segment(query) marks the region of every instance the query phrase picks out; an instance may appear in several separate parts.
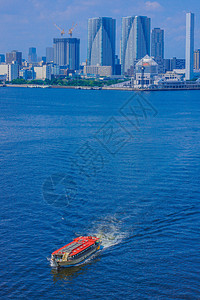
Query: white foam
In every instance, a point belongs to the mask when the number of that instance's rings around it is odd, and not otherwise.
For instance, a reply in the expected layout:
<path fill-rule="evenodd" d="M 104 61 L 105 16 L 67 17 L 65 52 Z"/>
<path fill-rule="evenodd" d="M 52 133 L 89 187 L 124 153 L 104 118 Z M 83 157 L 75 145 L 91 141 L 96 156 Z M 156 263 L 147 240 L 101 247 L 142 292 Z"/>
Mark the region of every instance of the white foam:
<path fill-rule="evenodd" d="M 106 216 L 106 217 L 97 222 L 97 224 L 94 224 L 94 228 L 95 227 L 90 234 L 99 237 L 102 241 L 102 245 L 104 250 L 120 243 L 125 239 L 127 235 L 126 233 L 122 231 L 121 226 L 122 228 L 122 222 L 114 216 Z"/>

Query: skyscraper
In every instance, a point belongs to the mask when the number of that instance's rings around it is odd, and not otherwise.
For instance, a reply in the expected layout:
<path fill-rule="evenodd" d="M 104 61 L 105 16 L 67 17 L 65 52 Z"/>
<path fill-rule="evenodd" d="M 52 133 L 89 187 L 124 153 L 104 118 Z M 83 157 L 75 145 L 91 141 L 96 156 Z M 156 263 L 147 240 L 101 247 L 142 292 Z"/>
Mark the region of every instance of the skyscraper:
<path fill-rule="evenodd" d="M 100 17 L 98 18 L 90 18 L 88 21 L 88 41 L 87 64 L 89 65 L 112 66 L 112 72 L 114 72 L 115 58 L 115 46 L 116 24 L 116 20 L 111 18 L 105 17 Z"/>
<path fill-rule="evenodd" d="M 6 53 L 6 63 L 8 64 L 12 64 L 13 61 L 16 61 L 20 67 L 22 64 L 22 52 L 16 51 L 18 50 L 13 50 L 12 52 L 8 53 Z"/>
<path fill-rule="evenodd" d="M 146 55 L 150 55 L 150 18 L 143 16 L 135 16 L 131 17 L 122 17 L 122 26 L 121 49 L 121 56 L 122 74 L 129 73 L 131 69 L 133 70 L 137 61 L 142 58 Z"/>
<path fill-rule="evenodd" d="M 200 49 L 196 50 L 195 49 L 194 56 L 194 69 L 199 70 L 200 68 Z"/>
<path fill-rule="evenodd" d="M 164 71 L 164 30 L 163 30 L 159 28 L 155 28 L 152 30 L 151 37 L 151 55 L 157 63 L 158 65 L 158 73 L 163 73 Z"/>
<path fill-rule="evenodd" d="M 186 80 L 189 80 L 193 78 L 193 67 L 194 49 L 194 14 L 192 13 L 187 13 L 186 16 L 186 76 Z"/>
<path fill-rule="evenodd" d="M 79 69 L 80 55 L 80 39 L 74 38 L 55 38 L 53 39 L 54 45 L 54 63 L 60 66 L 67 66 L 71 70 L 77 70 Z"/>
<path fill-rule="evenodd" d="M 29 48 L 29 50 L 28 59 L 29 63 L 36 63 L 37 61 L 37 57 L 36 48 L 33 47 Z"/>
<path fill-rule="evenodd" d="M 164 59 L 164 30 L 163 30 L 159 28 L 155 28 L 152 30 L 151 39 L 151 56 L 155 58 L 155 59 L 159 58 Z"/>
<path fill-rule="evenodd" d="M 54 48 L 52 47 L 47 47 L 46 50 L 46 62 L 48 63 L 53 61 L 54 59 Z"/>

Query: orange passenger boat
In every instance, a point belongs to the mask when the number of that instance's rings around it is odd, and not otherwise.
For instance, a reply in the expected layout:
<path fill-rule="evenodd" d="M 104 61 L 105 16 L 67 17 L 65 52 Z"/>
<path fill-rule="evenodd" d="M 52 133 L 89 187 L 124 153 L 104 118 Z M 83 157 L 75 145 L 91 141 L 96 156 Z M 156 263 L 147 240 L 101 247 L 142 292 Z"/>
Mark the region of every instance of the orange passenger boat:
<path fill-rule="evenodd" d="M 73 266 L 83 261 L 91 255 L 100 249 L 101 240 L 98 238 L 94 236 L 81 236 L 76 238 L 70 243 L 55 251 L 51 254 L 51 261 L 53 266 L 58 267 Z"/>

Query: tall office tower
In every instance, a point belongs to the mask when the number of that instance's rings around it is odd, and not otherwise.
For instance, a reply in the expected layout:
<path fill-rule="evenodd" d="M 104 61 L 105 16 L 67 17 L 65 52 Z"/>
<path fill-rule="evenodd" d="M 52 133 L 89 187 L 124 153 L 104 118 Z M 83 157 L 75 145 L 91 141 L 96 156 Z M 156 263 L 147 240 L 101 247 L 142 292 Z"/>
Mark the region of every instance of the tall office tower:
<path fill-rule="evenodd" d="M 12 52 L 8 53 L 6 53 L 6 62 L 7 64 L 11 64 L 14 61 L 16 61 L 20 67 L 22 64 L 22 52 L 16 51 L 18 50 L 13 50 Z"/>
<path fill-rule="evenodd" d="M 71 70 L 79 70 L 80 54 L 80 39 L 74 38 L 55 38 L 53 39 L 54 47 L 54 63 L 60 66 L 67 66 Z"/>
<path fill-rule="evenodd" d="M 4 63 L 5 61 L 5 55 L 4 54 L 0 54 L 0 63 Z"/>
<path fill-rule="evenodd" d="M 152 30 L 151 37 L 151 55 L 157 63 L 158 65 L 158 73 L 163 73 L 164 71 L 164 30 L 163 30 L 159 28 L 155 28 Z"/>
<path fill-rule="evenodd" d="M 196 49 L 198 50 L 195 50 L 194 55 L 194 69 L 199 70 L 200 68 L 200 49 Z"/>
<path fill-rule="evenodd" d="M 33 47 L 29 48 L 29 50 L 28 59 L 29 63 L 36 63 L 37 61 L 37 57 L 36 48 Z"/>
<path fill-rule="evenodd" d="M 114 74 L 115 56 L 115 49 L 116 27 L 116 20 L 111 18 L 105 17 L 99 17 L 97 18 L 90 18 L 88 21 L 88 38 L 87 61 L 87 65 L 96 66 L 94 65 L 107 66 L 112 66 L 112 71 Z"/>
<path fill-rule="evenodd" d="M 122 26 L 121 49 L 121 56 L 122 74 L 133 73 L 134 68 L 137 61 L 142 58 L 146 55 L 150 55 L 150 18 L 143 16 L 135 16 L 131 17 L 122 17 Z"/>
<path fill-rule="evenodd" d="M 164 30 L 163 30 L 159 28 L 155 28 L 152 30 L 151 39 L 151 56 L 155 58 L 160 58 L 164 59 Z"/>
<path fill-rule="evenodd" d="M 52 47 L 47 47 L 46 50 L 46 62 L 48 63 L 53 61 L 54 59 L 54 48 Z"/>
<path fill-rule="evenodd" d="M 193 78 L 193 67 L 194 49 L 194 14 L 192 13 L 187 13 L 186 16 L 186 76 L 186 80 L 189 80 Z"/>

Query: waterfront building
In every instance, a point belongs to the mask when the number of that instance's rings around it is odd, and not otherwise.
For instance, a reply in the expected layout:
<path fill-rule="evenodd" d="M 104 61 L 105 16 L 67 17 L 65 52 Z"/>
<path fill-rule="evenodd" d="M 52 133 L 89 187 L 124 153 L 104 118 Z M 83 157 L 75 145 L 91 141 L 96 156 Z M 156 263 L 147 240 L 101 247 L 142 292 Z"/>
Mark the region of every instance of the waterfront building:
<path fill-rule="evenodd" d="M 49 65 L 42 65 L 44 66 L 40 66 L 34 67 L 35 77 L 35 79 L 39 79 L 43 80 L 47 79 L 51 80 L 51 66 Z"/>
<path fill-rule="evenodd" d="M 196 50 L 195 49 L 194 56 L 194 69 L 199 70 L 200 68 L 200 49 Z"/>
<path fill-rule="evenodd" d="M 96 65 L 94 66 L 84 66 L 83 73 L 86 75 L 97 77 L 111 77 L 112 73 L 112 66 L 100 66 Z"/>
<path fill-rule="evenodd" d="M 52 47 L 47 47 L 46 50 L 46 62 L 49 63 L 54 61 L 54 48 Z"/>
<path fill-rule="evenodd" d="M 164 74 L 160 74 L 159 76 L 155 77 L 155 79 L 154 83 L 157 84 L 163 82 L 178 82 L 183 81 L 183 78 L 185 74 L 184 73 L 180 74 L 178 74 L 175 70 L 173 71 L 168 71 Z"/>
<path fill-rule="evenodd" d="M 4 54 L 0 54 L 0 63 L 4 63 L 5 61 L 5 55 Z"/>
<path fill-rule="evenodd" d="M 135 77 L 132 78 L 132 86 L 135 87 L 140 88 L 147 87 L 153 84 L 154 82 L 154 77 L 158 75 L 158 65 L 155 60 L 151 57 L 147 55 L 141 59 L 136 65 L 135 72 Z"/>
<path fill-rule="evenodd" d="M 37 57 L 36 48 L 32 47 L 29 48 L 28 58 L 28 62 L 31 63 L 37 63 Z"/>
<path fill-rule="evenodd" d="M 6 81 L 8 74 L 8 64 L 1 64 L 0 67 L 0 74 L 1 78 L 3 75 Z"/>
<path fill-rule="evenodd" d="M 98 18 L 90 18 L 88 21 L 88 38 L 87 61 L 87 66 L 96 66 L 98 65 L 103 66 L 112 66 L 112 71 L 114 74 L 115 56 L 115 48 L 116 24 L 116 20 L 111 18 L 105 17 L 100 17 Z"/>
<path fill-rule="evenodd" d="M 189 80 L 193 78 L 193 67 L 194 49 L 194 14 L 190 12 L 186 14 L 186 80 Z"/>
<path fill-rule="evenodd" d="M 24 68 L 19 71 L 19 77 L 24 79 L 26 80 L 30 80 L 35 79 L 35 76 L 34 67 L 33 67 L 29 69 L 24 69 Z"/>
<path fill-rule="evenodd" d="M 165 89 L 173 90 L 173 89 L 178 90 L 189 89 L 187 90 L 194 89 L 200 89 L 200 80 L 198 79 L 195 81 L 185 81 L 184 78 L 185 74 L 183 69 L 181 74 L 181 70 L 179 69 L 180 70 L 166 72 L 166 74 L 158 75 L 160 76 L 155 77 L 154 84 L 155 85 L 151 86 L 151 89 Z"/>
<path fill-rule="evenodd" d="M 163 30 L 159 28 L 155 28 L 152 30 L 151 37 L 151 55 L 158 64 L 158 73 L 163 73 L 164 71 L 164 30 Z"/>
<path fill-rule="evenodd" d="M 80 39 L 74 38 L 55 38 L 53 39 L 54 45 L 54 63 L 60 66 L 67 66 L 71 70 L 79 70 L 80 54 Z"/>
<path fill-rule="evenodd" d="M 20 67 L 22 64 L 22 52 L 16 51 L 18 50 L 14 50 L 8 53 L 6 53 L 6 64 L 12 64 L 13 61 L 16 61 Z"/>
<path fill-rule="evenodd" d="M 121 49 L 121 62 L 122 74 L 126 75 L 134 72 L 135 66 L 138 61 L 139 60 L 146 55 L 150 55 L 150 18 L 143 16 L 135 16 L 131 17 L 122 17 L 122 26 Z"/>
<path fill-rule="evenodd" d="M 18 61 L 13 61 L 13 63 L 9 64 L 1 64 L 0 67 L 0 75 L 4 75 L 6 79 L 6 80 L 11 81 L 14 79 L 17 79 L 19 76 L 19 66 L 17 62 Z"/>

